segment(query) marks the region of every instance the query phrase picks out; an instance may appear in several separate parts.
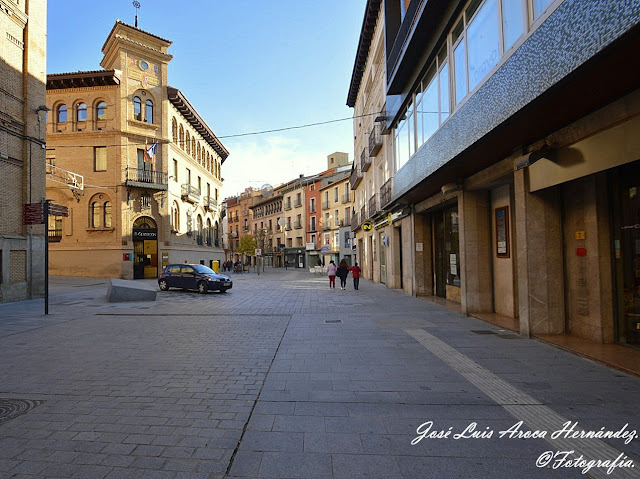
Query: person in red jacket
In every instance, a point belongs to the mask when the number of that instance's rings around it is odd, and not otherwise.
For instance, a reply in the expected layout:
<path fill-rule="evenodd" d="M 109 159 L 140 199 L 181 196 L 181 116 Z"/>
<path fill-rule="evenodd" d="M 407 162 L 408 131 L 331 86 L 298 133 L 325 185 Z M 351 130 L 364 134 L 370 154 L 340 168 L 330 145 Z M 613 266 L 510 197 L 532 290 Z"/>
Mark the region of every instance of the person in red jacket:
<path fill-rule="evenodd" d="M 350 268 L 350 272 L 352 273 L 354 287 L 355 291 L 359 289 L 359 279 L 361 270 L 356 261 L 354 264 L 355 265 Z"/>

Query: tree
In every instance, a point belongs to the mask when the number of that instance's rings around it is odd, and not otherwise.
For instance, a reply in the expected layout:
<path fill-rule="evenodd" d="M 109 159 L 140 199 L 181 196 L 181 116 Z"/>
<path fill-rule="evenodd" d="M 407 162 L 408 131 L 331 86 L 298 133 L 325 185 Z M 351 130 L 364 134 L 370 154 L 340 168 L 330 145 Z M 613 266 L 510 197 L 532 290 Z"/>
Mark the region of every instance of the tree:
<path fill-rule="evenodd" d="M 246 235 L 241 237 L 239 244 L 236 250 L 237 253 L 248 255 L 254 255 L 256 247 L 256 242 L 255 238 L 251 235 Z"/>

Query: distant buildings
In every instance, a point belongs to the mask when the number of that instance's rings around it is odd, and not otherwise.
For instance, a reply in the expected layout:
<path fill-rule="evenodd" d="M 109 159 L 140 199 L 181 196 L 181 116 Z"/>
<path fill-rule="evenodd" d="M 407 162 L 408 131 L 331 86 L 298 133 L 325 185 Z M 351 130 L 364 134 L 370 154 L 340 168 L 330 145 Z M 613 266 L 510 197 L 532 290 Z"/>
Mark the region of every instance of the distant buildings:
<path fill-rule="evenodd" d="M 155 278 L 162 267 L 169 263 L 200 263 L 208 265 L 225 258 L 221 242 L 220 193 L 222 185 L 221 168 L 229 153 L 182 92 L 168 84 L 168 65 L 173 57 L 167 51 L 172 42 L 117 20 L 103 47 L 102 70 L 53 74 L 47 76 L 47 104 L 51 110 L 47 122 L 47 197 L 69 208 L 70 216 L 50 219 L 50 269 L 52 274 L 127 278 Z M 82 182 L 84 188 L 75 188 L 69 181 L 69 175 Z"/>
<path fill-rule="evenodd" d="M 352 176 L 357 218 L 352 222 L 364 276 L 414 295 L 445 299 L 465 313 L 513 324 L 523 335 L 570 335 L 598 343 L 640 344 L 640 197 L 638 193 L 640 174 L 640 74 L 627 66 L 640 47 L 640 3 L 608 0 L 455 1 L 394 1 L 368 0 L 346 104 L 354 108 L 355 161 Z"/>
<path fill-rule="evenodd" d="M 45 100 L 46 60 L 46 0 L 25 0 L 18 2 L 3 2 L 0 11 L 0 27 L 3 34 L 0 40 L 0 191 L 0 303 L 42 296 L 44 292 L 44 230 L 41 213 L 35 224 L 25 224 L 22 205 L 29 204 L 34 208 L 41 208 L 45 197 L 45 182 L 44 177 L 46 104 Z"/>
<path fill-rule="evenodd" d="M 351 166 L 347 153 L 337 152 L 327 156 L 327 170 L 310 176 L 300 176 L 280 185 L 259 190 L 247 189 L 238 196 L 227 198 L 224 202 L 227 213 L 229 244 L 226 250 L 227 258 L 255 263 L 255 254 L 239 253 L 238 249 L 243 235 L 250 235 L 256 239 L 257 249 L 261 250 L 261 266 L 283 267 L 287 262 L 290 267 L 301 268 L 315 267 L 324 260 L 344 258 L 351 262 L 350 229 L 346 223 L 350 217 L 353 206 L 348 187 L 348 177 Z M 322 189 L 330 186 L 341 189 L 336 201 L 331 190 L 331 202 L 327 201 L 327 208 L 321 207 Z M 342 234 L 343 242 L 338 242 L 336 234 Z"/>

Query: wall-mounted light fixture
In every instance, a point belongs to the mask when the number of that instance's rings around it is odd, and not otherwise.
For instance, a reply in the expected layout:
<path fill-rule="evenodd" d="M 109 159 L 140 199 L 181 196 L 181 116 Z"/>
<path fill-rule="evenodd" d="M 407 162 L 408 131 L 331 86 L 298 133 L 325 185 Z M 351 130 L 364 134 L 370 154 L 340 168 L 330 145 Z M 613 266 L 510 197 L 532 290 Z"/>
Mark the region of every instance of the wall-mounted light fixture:
<path fill-rule="evenodd" d="M 441 191 L 443 195 L 459 191 L 462 189 L 461 185 L 456 183 L 451 182 L 446 184 L 441 187 Z"/>
<path fill-rule="evenodd" d="M 544 145 L 541 149 L 532 152 L 527 156 L 520 158 L 515 164 L 515 169 L 516 171 L 532 165 L 533 164 L 543 158 L 547 159 L 553 162 L 555 161 L 555 155 L 556 151 Z"/>

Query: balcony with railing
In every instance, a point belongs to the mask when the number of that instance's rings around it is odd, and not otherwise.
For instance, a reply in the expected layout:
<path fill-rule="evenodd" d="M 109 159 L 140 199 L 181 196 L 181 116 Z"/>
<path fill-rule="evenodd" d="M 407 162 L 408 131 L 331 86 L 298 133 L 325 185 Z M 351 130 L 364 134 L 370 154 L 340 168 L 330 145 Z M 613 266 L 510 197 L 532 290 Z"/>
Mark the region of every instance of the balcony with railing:
<path fill-rule="evenodd" d="M 369 157 L 375 157 L 383 146 L 382 133 L 382 127 L 380 123 L 376 123 L 373 128 L 369 135 Z"/>
<path fill-rule="evenodd" d="M 351 230 L 354 231 L 355 231 L 360 227 L 361 223 L 360 217 L 359 213 L 356 213 L 352 216 L 351 221 Z"/>
<path fill-rule="evenodd" d="M 48 241 L 51 242 L 61 242 L 62 236 L 62 229 L 60 228 L 58 229 L 49 229 L 48 232 Z"/>
<path fill-rule="evenodd" d="M 367 209 L 366 205 L 363 205 L 361 208 L 360 213 L 360 217 L 363 222 L 370 218 L 367 215 Z"/>
<path fill-rule="evenodd" d="M 316 208 L 315 203 L 311 205 L 310 205 L 309 209 L 309 213 L 314 213 L 316 212 Z"/>
<path fill-rule="evenodd" d="M 284 208 L 285 210 L 289 210 L 292 209 L 292 205 L 291 201 L 289 201 L 284 204 Z"/>
<path fill-rule="evenodd" d="M 294 207 L 297 208 L 302 206 L 302 201 L 300 199 L 296 199 L 294 202 Z"/>
<path fill-rule="evenodd" d="M 125 185 L 129 186 L 159 190 L 168 190 L 168 184 L 167 173 L 161 171 L 157 171 L 137 168 L 127 167 L 124 172 L 125 176 Z"/>
<path fill-rule="evenodd" d="M 309 227 L 309 232 L 316 232 L 317 230 L 317 223 L 315 222 L 310 222 Z"/>
<path fill-rule="evenodd" d="M 300 220 L 296 220 L 294 223 L 294 228 L 297 229 L 302 229 L 302 221 Z"/>
<path fill-rule="evenodd" d="M 341 198 L 341 203 L 344 204 L 349 203 L 350 201 L 350 196 L 347 192 L 346 194 L 343 194 Z"/>
<path fill-rule="evenodd" d="M 216 211 L 217 209 L 217 201 L 214 197 L 206 196 L 203 199 L 203 204 L 205 211 Z"/>
<path fill-rule="evenodd" d="M 194 187 L 189 184 L 182 184 L 181 193 L 182 200 L 194 204 L 199 202 L 201 194 L 200 190 Z"/>
<path fill-rule="evenodd" d="M 383 208 L 388 205 L 391 201 L 392 195 L 392 178 L 389 178 L 382 186 L 380 189 L 380 207 Z"/>
<path fill-rule="evenodd" d="M 292 224 L 291 222 L 287 222 L 285 226 L 285 230 L 287 231 L 291 231 L 292 229 Z"/>
<path fill-rule="evenodd" d="M 378 194 L 373 194 L 375 195 L 372 195 L 368 202 L 368 209 L 369 217 L 373 217 L 380 211 L 378 198 Z"/>
<path fill-rule="evenodd" d="M 363 175 L 359 164 L 354 164 L 350 177 L 350 186 L 352 190 L 355 190 L 358 185 L 361 181 L 363 177 Z"/>
<path fill-rule="evenodd" d="M 362 172 L 366 172 L 369 168 L 371 164 L 371 161 L 366 148 L 363 148 L 360 159 L 360 164 L 361 170 Z"/>
<path fill-rule="evenodd" d="M 330 208 L 330 202 L 328 201 L 323 201 L 322 205 L 322 209 L 325 210 Z"/>

